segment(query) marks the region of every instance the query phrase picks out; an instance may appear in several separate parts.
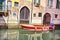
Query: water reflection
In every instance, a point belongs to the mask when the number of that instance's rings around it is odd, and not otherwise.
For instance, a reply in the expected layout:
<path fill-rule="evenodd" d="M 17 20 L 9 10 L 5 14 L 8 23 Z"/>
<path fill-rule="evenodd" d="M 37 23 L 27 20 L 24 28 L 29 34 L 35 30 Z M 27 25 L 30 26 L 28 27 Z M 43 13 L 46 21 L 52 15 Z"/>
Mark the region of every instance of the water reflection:
<path fill-rule="evenodd" d="M 50 32 L 37 32 L 37 31 L 36 32 L 35 31 L 27 31 L 22 29 L 22 30 L 19 29 L 0 29 L 0 40 L 33 40 L 34 39 L 34 40 L 60 40 L 60 30 L 50 31 Z M 23 30 L 23 31 L 22 30 Z"/>

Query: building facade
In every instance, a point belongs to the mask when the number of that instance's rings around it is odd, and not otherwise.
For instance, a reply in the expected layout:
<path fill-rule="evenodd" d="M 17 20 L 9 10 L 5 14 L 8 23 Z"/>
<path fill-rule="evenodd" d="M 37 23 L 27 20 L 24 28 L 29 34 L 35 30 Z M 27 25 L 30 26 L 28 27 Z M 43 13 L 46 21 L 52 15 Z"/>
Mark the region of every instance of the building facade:
<path fill-rule="evenodd" d="M 60 24 L 60 17 L 59 19 L 60 15 L 60 0 L 50 0 L 50 3 L 49 0 L 47 1 L 46 12 L 47 14 L 48 12 L 51 16 L 50 21 L 51 19 L 51 23 L 52 22 L 55 24 Z M 49 3 L 48 4 L 48 2 L 49 2 Z"/>
<path fill-rule="evenodd" d="M 9 21 L 7 22 L 10 26 L 10 24 L 15 24 L 13 25 L 18 24 L 16 25 L 21 24 L 39 24 L 40 25 L 41 24 L 42 25 L 46 23 L 51 23 L 51 22 L 55 24 L 60 24 L 60 0 L 33 0 L 29 1 L 27 0 L 23 0 L 15 1 L 17 0 L 13 1 L 11 0 L 10 4 L 13 3 L 12 8 L 10 8 L 9 15 L 7 19 L 5 19 Z M 11 5 L 8 7 L 9 8 Z"/>
<path fill-rule="evenodd" d="M 16 20 L 16 24 L 17 22 L 20 23 L 24 23 L 27 24 L 25 23 L 30 24 L 40 24 L 53 22 L 55 24 L 60 24 L 60 17 L 59 19 L 60 15 L 60 0 L 30 0 L 32 1 L 25 0 L 21 0 L 18 2 L 14 2 L 14 7 L 12 9 L 12 15 L 15 20 Z M 15 19 L 15 17 L 16 17 L 16 18 Z"/>
<path fill-rule="evenodd" d="M 31 20 L 38 23 L 42 22 L 41 23 L 41 24 L 48 23 L 60 24 L 60 17 L 59 19 L 60 15 L 60 5 L 59 7 L 60 3 L 60 0 L 40 0 L 39 8 L 38 6 L 37 8 L 35 4 L 33 7 L 33 15 L 37 15 L 35 16 L 37 17 L 32 17 L 33 20 Z M 36 4 L 37 4 L 37 3 L 36 2 Z M 38 11 L 37 12 L 37 10 L 38 10 Z M 34 14 L 34 13 L 35 13 L 36 14 Z M 34 21 L 34 20 L 35 20 L 36 21 Z"/>
<path fill-rule="evenodd" d="M 7 20 L 4 20 L 7 18 L 4 18 L 8 15 L 7 8 L 7 0 L 0 0 L 0 28 L 7 28 L 7 24 L 6 25 Z M 6 27 L 4 27 L 5 25 Z"/>

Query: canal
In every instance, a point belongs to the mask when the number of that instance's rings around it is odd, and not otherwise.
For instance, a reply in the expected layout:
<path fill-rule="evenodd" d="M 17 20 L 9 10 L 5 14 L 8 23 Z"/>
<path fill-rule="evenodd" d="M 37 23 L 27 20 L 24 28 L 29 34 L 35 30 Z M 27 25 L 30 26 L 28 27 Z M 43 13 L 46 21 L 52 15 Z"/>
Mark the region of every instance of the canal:
<path fill-rule="evenodd" d="M 24 29 L 20 28 L 22 29 L 0 29 L 0 40 L 60 40 L 60 30 L 50 31 L 31 31 Z"/>

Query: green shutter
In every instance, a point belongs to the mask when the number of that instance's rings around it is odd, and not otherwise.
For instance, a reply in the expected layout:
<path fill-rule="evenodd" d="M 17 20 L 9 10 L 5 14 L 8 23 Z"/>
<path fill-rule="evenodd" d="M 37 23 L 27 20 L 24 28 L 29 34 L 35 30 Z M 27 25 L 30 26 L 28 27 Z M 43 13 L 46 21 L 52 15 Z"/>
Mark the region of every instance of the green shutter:
<path fill-rule="evenodd" d="M 2 5 L 1 7 L 2 3 L 0 0 L 0 12 L 2 9 Z"/>
<path fill-rule="evenodd" d="M 57 8 L 59 8 L 60 10 L 60 1 L 58 0 L 57 1 L 56 9 Z"/>
<path fill-rule="evenodd" d="M 36 2 L 36 0 L 34 0 L 34 5 Z"/>
<path fill-rule="evenodd" d="M 40 4 L 40 0 L 38 0 L 39 5 Z"/>
<path fill-rule="evenodd" d="M 60 8 L 60 0 L 58 3 L 58 7 Z"/>
<path fill-rule="evenodd" d="M 37 0 L 34 0 L 34 4 L 35 4 Z M 40 4 L 40 0 L 38 0 L 39 5 Z"/>
<path fill-rule="evenodd" d="M 2 4 L 2 10 L 5 10 L 6 9 L 5 5 L 5 1 L 3 1 Z"/>
<path fill-rule="evenodd" d="M 5 0 L 1 0 L 0 3 L 0 11 L 5 10 L 5 4 L 6 4 Z"/>

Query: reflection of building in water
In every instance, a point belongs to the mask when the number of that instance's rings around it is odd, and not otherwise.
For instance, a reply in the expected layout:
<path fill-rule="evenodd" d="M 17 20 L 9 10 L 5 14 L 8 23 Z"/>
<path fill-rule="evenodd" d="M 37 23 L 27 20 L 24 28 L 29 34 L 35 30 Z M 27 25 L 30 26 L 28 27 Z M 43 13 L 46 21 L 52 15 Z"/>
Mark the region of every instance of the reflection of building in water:
<path fill-rule="evenodd" d="M 9 12 L 7 13 L 10 14 L 6 17 L 4 17 L 6 21 L 7 19 L 8 21 L 9 22 L 5 21 L 10 25 L 11 24 L 16 24 L 14 25 L 21 24 L 40 24 L 53 22 L 55 24 L 60 24 L 60 17 L 59 19 L 60 15 L 60 0 L 30 0 L 32 1 L 24 0 L 16 0 L 18 1 L 14 0 L 15 1 L 11 0 L 7 2 L 7 0 L 6 1 L 6 3 L 4 3 L 2 1 L 3 6 L 5 4 L 8 6 L 1 7 L 3 8 L 4 11 L 4 9 Z M 5 11 L 4 12 L 4 14 L 7 14 Z M 8 3 L 9 5 L 6 4 Z M 7 7 L 7 8 L 6 9 L 6 7 Z M 8 9 L 9 10 L 7 10 L 7 9 Z"/>
<path fill-rule="evenodd" d="M 46 1 L 42 0 L 30 0 L 32 1 L 24 0 L 19 0 L 21 1 L 17 2 L 15 0 L 13 8 L 14 9 L 12 14 L 13 16 L 13 13 L 16 13 L 16 17 L 15 15 L 16 19 L 18 16 L 18 23 L 22 24 L 20 23 L 31 24 L 40 24 L 53 22 L 55 24 L 60 24 L 60 19 L 59 21 L 60 17 L 59 19 L 60 15 L 59 12 L 60 14 L 60 8 L 59 10 L 60 6 L 59 7 L 60 3 L 59 5 L 60 1 L 58 0 L 44 0 Z"/>

